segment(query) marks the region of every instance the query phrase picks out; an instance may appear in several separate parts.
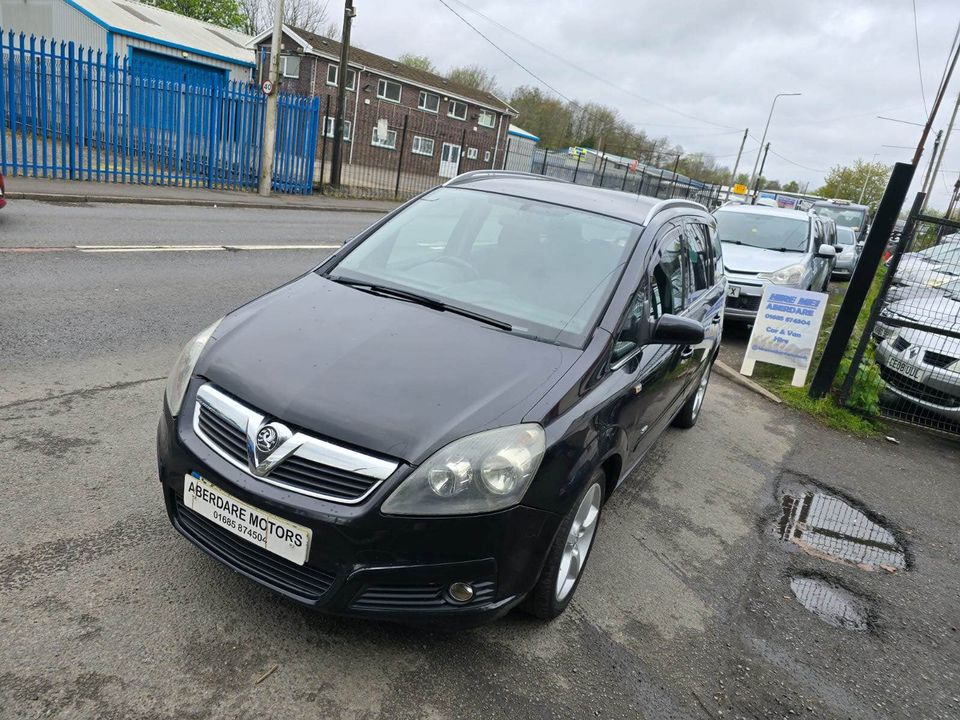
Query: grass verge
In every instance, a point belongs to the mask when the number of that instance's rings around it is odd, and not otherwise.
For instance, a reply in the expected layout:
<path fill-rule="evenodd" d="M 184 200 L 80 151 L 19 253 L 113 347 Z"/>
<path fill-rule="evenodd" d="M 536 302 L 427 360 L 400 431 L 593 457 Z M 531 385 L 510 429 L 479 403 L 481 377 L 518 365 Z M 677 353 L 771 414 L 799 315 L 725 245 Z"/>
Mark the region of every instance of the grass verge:
<path fill-rule="evenodd" d="M 791 384 L 793 369 L 758 362 L 753 373 L 753 379 L 780 397 L 786 405 L 812 416 L 827 426 L 837 430 L 865 437 L 876 438 L 885 434 L 885 425 L 877 418 L 848 406 L 855 404 L 839 405 L 833 393 L 816 400 L 808 396 L 809 384 L 818 365 L 844 296 L 846 285 L 832 285 L 807 383 L 804 387 L 795 387 Z M 860 405 L 868 411 L 878 406 L 877 394 L 881 388 L 870 369 L 872 362 L 872 350 L 868 349 L 853 389 L 851 398 L 867 397 Z M 879 292 L 885 270 L 882 266 L 875 278 L 859 316 L 845 357 L 847 361 L 866 326 L 871 306 Z M 849 365 L 845 361 L 835 379 L 834 390 L 842 383 Z"/>

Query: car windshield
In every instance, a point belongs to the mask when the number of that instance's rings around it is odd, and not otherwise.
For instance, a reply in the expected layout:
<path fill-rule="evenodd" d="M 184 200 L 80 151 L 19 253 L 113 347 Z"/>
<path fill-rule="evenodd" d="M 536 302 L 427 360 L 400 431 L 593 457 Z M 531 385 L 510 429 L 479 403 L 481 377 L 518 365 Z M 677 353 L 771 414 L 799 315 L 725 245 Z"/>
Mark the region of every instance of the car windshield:
<path fill-rule="evenodd" d="M 508 324 L 512 331 L 540 340 L 582 347 L 632 252 L 641 228 L 634 224 L 604 216 L 537 201 L 468 189 L 442 188 L 418 200 L 375 231 L 326 273 L 332 280 L 379 285 L 391 289 L 412 292 L 459 310 L 466 310 Z"/>
<path fill-rule="evenodd" d="M 787 252 L 806 252 L 808 247 L 809 220 L 767 213 L 736 212 L 736 211 L 725 212 L 721 210 L 715 213 L 719 237 L 722 242 Z"/>
<path fill-rule="evenodd" d="M 838 226 L 848 227 L 858 231 L 863 226 L 865 213 L 863 209 L 832 205 L 815 205 L 813 209 L 814 213 L 822 217 L 833 219 Z"/>
<path fill-rule="evenodd" d="M 854 245 L 856 241 L 856 237 L 852 229 L 843 227 L 837 227 L 837 240 L 838 244 L 847 246 Z"/>

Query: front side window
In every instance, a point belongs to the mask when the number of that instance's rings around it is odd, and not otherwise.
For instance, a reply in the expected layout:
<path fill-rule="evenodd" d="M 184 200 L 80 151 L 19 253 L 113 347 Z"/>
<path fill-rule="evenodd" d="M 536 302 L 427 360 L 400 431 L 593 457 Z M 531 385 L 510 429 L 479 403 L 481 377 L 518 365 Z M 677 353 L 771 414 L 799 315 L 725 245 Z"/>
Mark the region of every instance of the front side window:
<path fill-rule="evenodd" d="M 786 252 L 807 252 L 809 244 L 810 220 L 776 214 L 772 211 L 765 214 L 722 209 L 715 212 L 718 232 L 721 242 Z"/>
<path fill-rule="evenodd" d="M 467 116 L 467 104 L 459 101 L 451 101 L 449 105 L 448 115 L 459 120 L 466 120 Z"/>
<path fill-rule="evenodd" d="M 421 91 L 419 95 L 418 108 L 433 113 L 437 113 L 439 109 L 440 98 L 439 95 L 425 91 Z"/>
<path fill-rule="evenodd" d="M 345 255 L 329 273 L 331 277 L 383 285 L 414 292 L 509 323 L 515 333 L 545 341 L 583 347 L 634 249 L 641 227 L 624 221 L 548 203 L 462 188 L 440 188 L 410 205 Z"/>
<path fill-rule="evenodd" d="M 374 127 L 373 131 L 371 144 L 374 146 L 391 149 L 396 149 L 397 131 L 388 129 L 384 135 L 380 135 L 378 127 Z"/>
<path fill-rule="evenodd" d="M 652 272 L 654 284 L 656 285 L 663 314 L 669 313 L 676 314 L 682 311 L 685 306 L 685 292 L 683 268 L 683 244 L 679 228 L 671 227 L 667 232 L 659 244 L 656 262 Z"/>
<path fill-rule="evenodd" d="M 692 294 L 696 295 L 712 286 L 713 282 L 713 268 L 706 226 L 689 220 L 685 225 L 685 231 L 687 254 L 689 261 L 691 282 L 690 287 Z"/>
<path fill-rule="evenodd" d="M 402 89 L 400 84 L 386 79 L 380 79 L 378 83 L 378 88 L 377 97 L 392 102 L 399 103 L 401 99 Z"/>
<path fill-rule="evenodd" d="M 495 127 L 495 114 L 486 110 L 481 110 L 477 121 L 478 125 L 489 128 Z"/>
<path fill-rule="evenodd" d="M 433 156 L 435 144 L 435 139 L 419 136 L 414 136 L 411 151 L 415 154 L 429 156 Z"/>

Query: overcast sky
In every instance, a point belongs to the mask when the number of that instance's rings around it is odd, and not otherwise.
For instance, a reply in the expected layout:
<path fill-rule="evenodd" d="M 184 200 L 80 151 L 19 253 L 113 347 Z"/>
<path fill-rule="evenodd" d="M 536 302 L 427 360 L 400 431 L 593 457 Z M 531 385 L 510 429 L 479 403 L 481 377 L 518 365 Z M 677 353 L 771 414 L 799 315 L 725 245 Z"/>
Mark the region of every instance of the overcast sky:
<path fill-rule="evenodd" d="M 689 151 L 706 151 L 732 166 L 744 127 L 758 140 L 749 140 L 741 168 L 750 172 L 774 94 L 799 91 L 803 96 L 779 99 L 768 136 L 772 148 L 764 175 L 784 181 L 796 179 L 816 187 L 829 167 L 878 156 L 883 162 L 910 161 L 912 151 L 885 148 L 881 145 L 916 145 L 921 128 L 875 119 L 878 113 L 920 123 L 925 117 L 917 65 L 911 0 L 740 0 L 734 3 L 721 0 L 511 0 L 446 0 L 455 9 L 521 63 L 568 98 L 616 106 L 624 117 L 651 135 L 666 135 Z M 493 72 L 507 93 L 520 84 L 540 85 L 436 0 L 355 0 L 357 14 L 353 31 L 356 42 L 371 51 L 394 57 L 404 52 L 427 54 L 443 72 L 456 65 L 479 63 Z M 960 15 L 958 0 L 916 0 L 926 103 L 932 103 Z M 931 205 L 943 209 L 960 171 L 960 127 L 946 153 Z M 959 67 L 934 127 L 945 129 L 960 86 Z M 470 11 L 471 7 L 510 29 L 515 35 Z M 331 15 L 338 15 L 342 0 L 330 0 Z M 570 65 L 531 44 L 528 40 L 568 60 Z M 608 85 L 576 68 L 580 67 L 608 80 Z"/>

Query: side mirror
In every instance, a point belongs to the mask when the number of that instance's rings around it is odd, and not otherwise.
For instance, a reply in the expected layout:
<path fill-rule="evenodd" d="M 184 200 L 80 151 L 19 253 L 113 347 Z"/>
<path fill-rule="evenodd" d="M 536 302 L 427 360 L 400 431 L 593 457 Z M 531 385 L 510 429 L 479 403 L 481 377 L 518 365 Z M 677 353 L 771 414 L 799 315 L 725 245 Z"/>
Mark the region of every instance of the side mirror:
<path fill-rule="evenodd" d="M 821 244 L 817 252 L 817 257 L 827 258 L 831 258 L 835 257 L 837 253 L 833 246 L 826 244 Z"/>
<path fill-rule="evenodd" d="M 671 314 L 665 314 L 658 319 L 651 337 L 650 342 L 657 344 L 694 345 L 704 342 L 705 332 L 703 326 L 695 320 Z"/>

